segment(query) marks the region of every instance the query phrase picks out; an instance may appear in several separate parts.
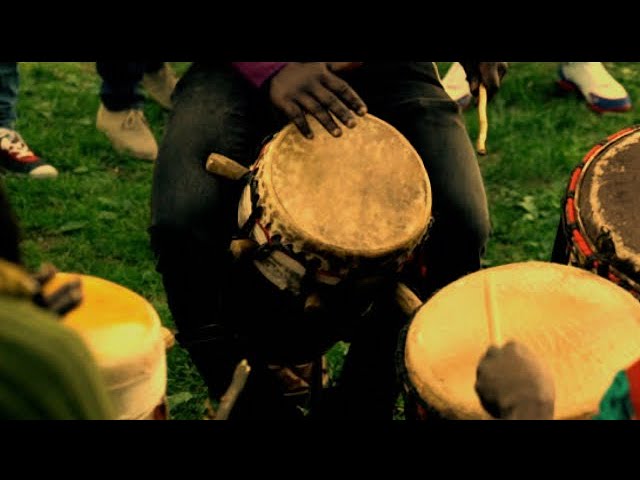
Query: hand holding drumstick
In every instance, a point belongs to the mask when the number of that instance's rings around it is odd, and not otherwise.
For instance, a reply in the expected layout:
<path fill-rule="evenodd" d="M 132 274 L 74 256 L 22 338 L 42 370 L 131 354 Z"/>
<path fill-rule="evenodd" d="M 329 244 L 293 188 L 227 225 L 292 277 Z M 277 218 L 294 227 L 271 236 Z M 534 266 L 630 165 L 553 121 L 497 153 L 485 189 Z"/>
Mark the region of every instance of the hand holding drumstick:
<path fill-rule="evenodd" d="M 488 123 L 486 111 L 487 102 L 491 100 L 501 86 L 501 82 L 508 69 L 508 62 L 461 62 L 467 76 L 467 79 L 471 93 L 478 98 L 479 126 L 480 130 L 476 146 L 477 152 L 481 155 L 485 155 L 487 152 L 485 143 L 488 129 Z"/>
<path fill-rule="evenodd" d="M 495 418 L 508 419 L 552 419 L 554 414 L 555 390 L 552 374 L 546 367 L 525 344 L 511 340 L 503 345 L 501 329 L 501 318 L 490 271 L 486 271 L 484 281 L 485 309 L 491 345 L 478 364 L 475 388 L 484 409 Z"/>

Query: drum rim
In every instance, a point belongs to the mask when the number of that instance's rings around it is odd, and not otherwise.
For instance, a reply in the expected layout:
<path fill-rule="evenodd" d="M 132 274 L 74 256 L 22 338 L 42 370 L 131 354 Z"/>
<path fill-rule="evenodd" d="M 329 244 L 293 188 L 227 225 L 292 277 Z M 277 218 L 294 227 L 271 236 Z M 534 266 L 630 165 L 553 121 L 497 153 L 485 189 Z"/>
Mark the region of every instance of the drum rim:
<path fill-rule="evenodd" d="M 346 249 L 337 245 L 329 244 L 315 238 L 307 231 L 295 222 L 292 221 L 293 217 L 284 206 L 272 186 L 266 190 L 276 199 L 280 208 L 277 213 L 279 223 L 287 223 L 287 229 L 293 232 L 300 240 L 295 240 L 291 243 L 299 243 L 311 247 L 312 251 L 319 253 L 326 253 L 340 257 L 356 257 L 364 259 L 375 259 L 388 256 L 401 256 L 403 252 L 411 252 L 420 244 L 427 233 L 431 224 L 433 200 L 433 193 L 430 179 L 422 158 L 404 135 L 389 123 L 371 114 L 367 113 L 361 120 L 377 122 L 396 134 L 405 147 L 419 160 L 423 167 L 421 173 L 426 189 L 426 200 L 425 211 L 426 217 L 420 227 L 416 227 L 409 235 L 412 241 L 396 242 L 387 247 L 366 250 L 352 249 Z M 283 142 L 284 138 L 291 134 L 300 135 L 295 124 L 289 123 L 266 144 L 256 166 L 265 158 L 274 147 Z M 258 193 L 258 205 L 264 208 L 264 201 Z M 265 168 L 271 168 L 273 163 L 269 162 Z M 264 182 L 260 182 L 264 188 Z"/>
<path fill-rule="evenodd" d="M 636 124 L 613 133 L 593 146 L 573 170 L 566 188 L 562 204 L 562 224 L 566 241 L 572 251 L 576 250 L 586 258 L 584 268 L 589 269 L 593 268 L 606 270 L 606 275 L 600 275 L 626 289 L 625 285 L 630 286 L 629 292 L 640 299 L 640 285 L 627 274 L 618 269 L 599 252 L 593 240 L 588 234 L 584 225 L 579 206 L 580 191 L 587 172 L 592 167 L 594 162 L 623 139 L 634 133 L 640 132 L 640 124 Z M 571 215 L 574 221 L 570 223 Z M 586 245 L 580 245 L 581 240 Z"/>

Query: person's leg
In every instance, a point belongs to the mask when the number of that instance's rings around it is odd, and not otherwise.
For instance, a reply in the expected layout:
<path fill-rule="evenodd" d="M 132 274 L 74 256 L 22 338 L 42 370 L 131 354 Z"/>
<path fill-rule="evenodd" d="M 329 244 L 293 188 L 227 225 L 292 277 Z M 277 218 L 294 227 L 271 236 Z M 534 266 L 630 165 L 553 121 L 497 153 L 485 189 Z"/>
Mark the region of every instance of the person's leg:
<path fill-rule="evenodd" d="M 171 97 L 177 83 L 178 79 L 170 64 L 165 62 L 146 62 L 145 65 L 144 75 L 142 79 L 142 85 L 150 97 L 166 110 L 171 110 L 172 106 L 172 102 Z"/>
<path fill-rule="evenodd" d="M 15 62 L 0 62 L 0 128 L 14 129 L 17 116 L 17 104 L 19 84 L 19 77 L 18 64 Z"/>
<path fill-rule="evenodd" d="M 102 80 L 100 91 L 101 104 L 98 111 L 96 124 L 98 129 L 105 133 L 117 150 L 129 153 L 137 158 L 153 160 L 157 157 L 158 147 L 152 132 L 149 128 L 143 113 L 144 98 L 140 86 L 145 73 L 146 62 L 96 62 L 96 69 Z"/>
<path fill-rule="evenodd" d="M 267 362 L 258 350 L 278 350 L 279 324 L 285 303 L 250 266 L 232 268 L 228 246 L 236 227 L 239 198 L 242 184 L 212 175 L 204 169 L 208 155 L 216 152 L 247 165 L 255 160 L 261 141 L 272 129 L 266 100 L 227 65 L 204 65 L 194 64 L 179 83 L 174 94 L 175 103 L 160 150 L 153 177 L 151 241 L 157 260 L 157 269 L 162 275 L 169 305 L 178 330 L 177 340 L 189 353 L 214 398 L 218 398 L 228 386 L 235 363 L 247 357 L 252 368 L 247 386 L 234 411 L 234 418 L 282 417 L 290 414 L 283 406 L 278 383 L 267 371 Z"/>
<path fill-rule="evenodd" d="M 465 275 L 480 269 L 482 256 L 490 231 L 490 221 L 486 196 L 481 174 L 473 146 L 465 126 L 464 119 L 456 105 L 444 90 L 439 80 L 435 65 L 429 62 L 407 62 L 403 63 L 372 64 L 353 78 L 356 91 L 361 91 L 371 113 L 387 121 L 396 128 L 408 139 L 422 159 L 428 174 L 432 189 L 434 221 L 425 246 L 427 274 L 427 283 L 420 293 L 426 298 L 436 290 Z"/>
<path fill-rule="evenodd" d="M 15 129 L 15 125 L 17 117 L 17 106 L 19 86 L 19 71 L 17 62 L 0 62 L 0 169 L 16 173 L 27 174 L 35 178 L 46 178 L 55 177 L 58 173 L 56 169 L 38 156 L 34 154 L 21 136 Z"/>
<path fill-rule="evenodd" d="M 409 140 L 423 160 L 432 185 L 434 222 L 425 246 L 426 278 L 406 278 L 425 300 L 438 289 L 463 276 L 481 268 L 480 262 L 490 230 L 488 207 L 481 175 L 473 147 L 457 105 L 443 89 L 433 63 L 368 64 L 345 77 L 367 104 L 370 113 L 388 122 L 395 127 Z M 395 354 L 398 336 L 403 323 L 403 315 L 390 304 L 381 303 L 376 321 L 366 324 L 366 331 L 356 332 L 346 361 L 339 401 L 346 410 L 340 410 L 347 418 L 356 416 L 390 418 L 398 389 L 398 381 L 395 374 Z"/>
<path fill-rule="evenodd" d="M 140 88 L 140 84 L 144 75 L 146 66 L 145 62 L 96 62 L 96 69 L 101 78 L 102 82 L 100 92 L 100 98 L 105 107 L 111 111 L 119 111 L 135 109 L 139 110 L 143 108 L 144 98 Z"/>

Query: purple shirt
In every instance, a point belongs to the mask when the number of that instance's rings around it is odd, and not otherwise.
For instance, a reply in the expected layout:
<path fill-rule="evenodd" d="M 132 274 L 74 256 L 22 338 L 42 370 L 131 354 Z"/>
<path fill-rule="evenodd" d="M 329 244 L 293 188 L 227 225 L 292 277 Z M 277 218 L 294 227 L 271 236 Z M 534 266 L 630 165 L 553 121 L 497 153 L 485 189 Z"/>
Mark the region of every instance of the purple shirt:
<path fill-rule="evenodd" d="M 259 89 L 265 82 L 283 68 L 289 62 L 232 62 L 233 67 L 253 85 Z"/>

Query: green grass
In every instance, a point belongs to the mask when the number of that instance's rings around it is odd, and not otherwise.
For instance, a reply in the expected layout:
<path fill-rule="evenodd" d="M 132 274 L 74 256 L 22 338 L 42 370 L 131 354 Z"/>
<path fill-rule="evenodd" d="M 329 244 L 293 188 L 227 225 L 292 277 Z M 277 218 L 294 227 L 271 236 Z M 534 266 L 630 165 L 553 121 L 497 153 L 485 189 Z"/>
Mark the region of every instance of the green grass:
<path fill-rule="evenodd" d="M 160 277 L 155 271 L 147 237 L 152 164 L 117 154 L 103 135 L 95 129 L 95 116 L 98 106 L 99 79 L 92 63 L 20 63 L 22 77 L 17 128 L 33 149 L 53 163 L 61 172 L 56 180 L 34 180 L 8 174 L 6 181 L 13 205 L 21 221 L 25 239 L 22 246 L 28 266 L 34 268 L 42 261 L 51 261 L 64 271 L 75 271 L 103 277 L 133 289 L 151 301 L 166 325 L 173 326 Z M 549 259 L 560 213 L 559 205 L 570 171 L 597 141 L 623 128 L 640 122 L 637 109 L 627 113 L 598 115 L 588 110 L 583 101 L 574 96 L 558 95 L 554 85 L 557 63 L 512 63 L 501 91 L 489 106 L 488 155 L 479 159 L 486 184 L 494 229 L 485 260 L 487 266 L 534 259 Z M 205 388 L 183 349 L 177 347 L 169 353 L 169 393 L 174 419 L 200 419 L 204 412 Z M 640 64 L 608 63 L 607 67 L 625 86 L 634 100 L 640 101 Z M 144 110 L 158 139 L 162 136 L 168 114 L 149 101 Z M 330 353 L 330 364 L 336 372 L 347 345 L 341 344 Z M 465 113 L 470 136 L 475 140 L 477 133 L 476 110 Z M 179 73 L 184 72 L 188 63 L 173 64 Z M 443 76 L 448 64 L 441 64 Z"/>

